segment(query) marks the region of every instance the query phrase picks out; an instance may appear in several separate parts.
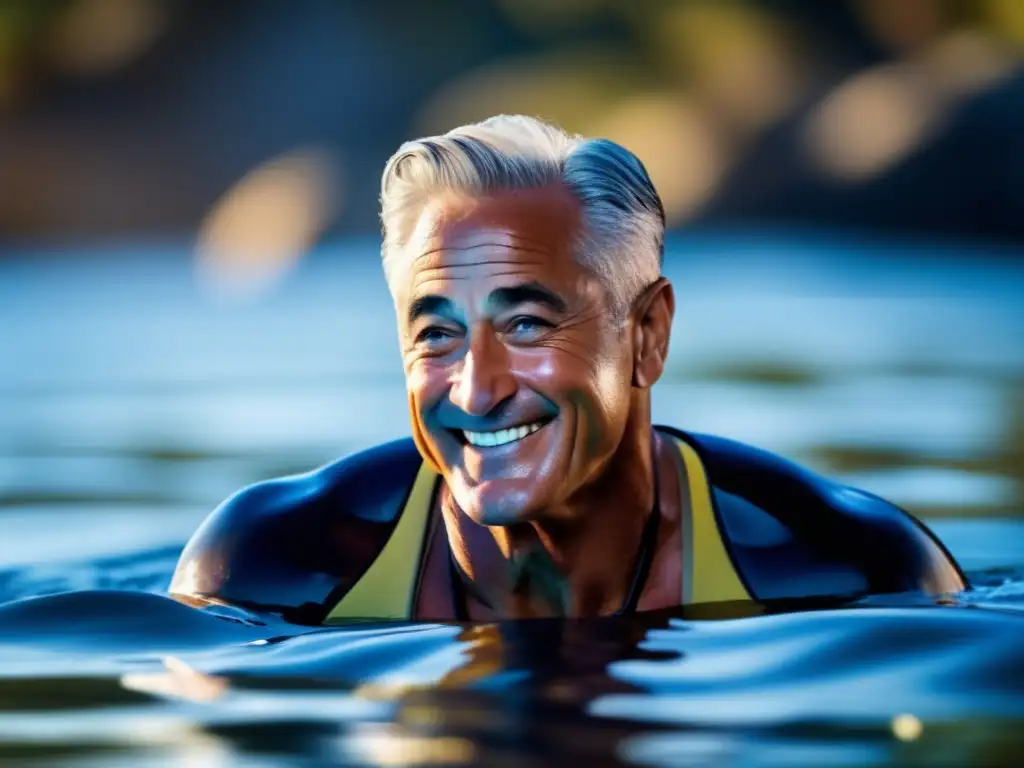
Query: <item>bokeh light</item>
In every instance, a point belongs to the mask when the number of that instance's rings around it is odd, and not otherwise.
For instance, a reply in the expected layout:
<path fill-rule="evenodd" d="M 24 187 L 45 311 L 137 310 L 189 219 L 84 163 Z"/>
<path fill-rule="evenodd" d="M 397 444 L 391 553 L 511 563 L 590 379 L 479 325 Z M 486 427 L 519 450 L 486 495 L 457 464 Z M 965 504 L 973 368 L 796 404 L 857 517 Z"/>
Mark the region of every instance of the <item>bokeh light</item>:
<path fill-rule="evenodd" d="M 609 138 L 632 150 L 644 163 L 661 197 L 669 224 L 676 225 L 693 216 L 712 194 L 723 175 L 727 162 L 727 148 L 705 114 L 683 98 L 671 93 L 649 93 L 624 99 L 594 122 L 587 134 Z"/>
<path fill-rule="evenodd" d="M 60 71 L 79 76 L 100 76 L 121 68 L 146 51 L 165 29 L 170 18 L 170 8 L 157 0 L 79 0 L 70 5 L 65 13 L 57 17 L 49 32 L 45 43 L 52 65 Z"/>
<path fill-rule="evenodd" d="M 279 156 L 250 171 L 221 198 L 210 212 L 200 229 L 196 260 L 197 275 L 203 285 L 215 295 L 227 299 L 252 299 L 267 291 L 290 270 L 330 224 L 340 200 L 340 170 L 334 158 L 327 150 L 305 149 Z"/>
<path fill-rule="evenodd" d="M 429 98 L 414 122 L 414 135 L 425 135 L 441 133 L 459 125 L 501 113 L 534 115 L 557 123 L 567 130 L 577 132 L 585 131 L 594 119 L 606 113 L 610 105 L 635 93 L 644 81 L 644 72 L 631 57 L 613 48 L 597 46 L 568 48 L 548 54 L 500 61 L 461 75 Z"/>
<path fill-rule="evenodd" d="M 783 22 L 749 5 L 732 2 L 720 3 L 693 2 L 672 4 L 654 19 L 649 34 L 674 77 L 732 130 L 744 133 L 760 129 L 779 119 L 800 95 L 804 78 L 799 74 L 793 36 Z"/>
<path fill-rule="evenodd" d="M 937 96 L 918 72 L 903 66 L 887 65 L 857 74 L 840 86 L 821 103 L 809 119 L 807 144 L 810 153 L 824 171 L 840 180 L 853 181 L 872 177 L 891 167 L 917 148 L 928 136 L 942 115 L 942 109 Z"/>

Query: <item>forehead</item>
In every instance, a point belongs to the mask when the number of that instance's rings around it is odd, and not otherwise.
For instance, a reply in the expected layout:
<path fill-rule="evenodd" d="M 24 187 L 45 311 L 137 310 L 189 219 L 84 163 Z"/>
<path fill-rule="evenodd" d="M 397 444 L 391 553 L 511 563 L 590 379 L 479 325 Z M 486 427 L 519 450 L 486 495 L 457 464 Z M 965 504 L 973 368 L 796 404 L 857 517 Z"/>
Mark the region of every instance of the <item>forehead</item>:
<path fill-rule="evenodd" d="M 405 295 L 411 297 L 427 293 L 437 293 L 491 286 L 502 279 L 532 279 L 555 284 L 578 279 L 583 271 L 574 258 L 574 247 L 579 226 L 579 204 L 562 186 L 478 198 L 450 197 L 436 199 L 425 207 L 405 251 Z"/>

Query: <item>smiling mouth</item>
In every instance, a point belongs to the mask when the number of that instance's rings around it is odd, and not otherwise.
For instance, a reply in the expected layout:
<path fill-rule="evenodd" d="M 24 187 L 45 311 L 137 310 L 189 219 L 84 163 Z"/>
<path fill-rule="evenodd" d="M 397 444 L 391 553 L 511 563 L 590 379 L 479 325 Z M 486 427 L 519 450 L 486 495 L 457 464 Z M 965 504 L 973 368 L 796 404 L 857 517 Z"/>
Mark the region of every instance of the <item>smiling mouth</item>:
<path fill-rule="evenodd" d="M 538 431 L 549 423 L 551 419 L 533 422 L 504 429 L 484 432 L 465 430 L 450 430 L 458 437 L 465 443 L 477 447 L 496 447 L 516 442 Z"/>

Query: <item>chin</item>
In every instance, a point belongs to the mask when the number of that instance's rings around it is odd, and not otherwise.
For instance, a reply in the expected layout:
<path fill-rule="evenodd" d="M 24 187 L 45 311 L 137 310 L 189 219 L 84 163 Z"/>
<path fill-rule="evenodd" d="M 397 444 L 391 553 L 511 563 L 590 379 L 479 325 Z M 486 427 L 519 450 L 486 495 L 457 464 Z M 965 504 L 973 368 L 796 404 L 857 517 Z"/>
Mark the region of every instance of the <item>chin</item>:
<path fill-rule="evenodd" d="M 536 518 L 535 511 L 540 508 L 531 498 L 526 498 L 522 493 L 510 488 L 501 488 L 506 483 L 494 482 L 472 488 L 456 494 L 456 501 L 468 517 L 479 525 L 491 527 L 505 527 L 528 522 Z"/>

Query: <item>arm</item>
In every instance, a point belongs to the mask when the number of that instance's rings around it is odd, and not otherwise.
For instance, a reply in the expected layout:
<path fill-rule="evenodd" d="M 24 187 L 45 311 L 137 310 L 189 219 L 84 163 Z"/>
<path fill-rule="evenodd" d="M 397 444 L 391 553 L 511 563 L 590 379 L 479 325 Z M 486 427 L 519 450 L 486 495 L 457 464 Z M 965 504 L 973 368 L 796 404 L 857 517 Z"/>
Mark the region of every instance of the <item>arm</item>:
<path fill-rule="evenodd" d="M 298 624 L 318 624 L 375 559 L 388 539 L 409 485 L 420 463 L 411 439 L 372 448 L 303 475 L 262 482 L 239 491 L 214 510 L 189 541 L 178 562 L 169 591 L 174 598 L 192 605 L 227 604 L 262 613 L 271 613 Z"/>
<path fill-rule="evenodd" d="M 699 450 L 714 490 L 716 513 L 727 534 L 729 553 L 755 596 L 764 599 L 785 599 L 801 597 L 850 597 L 921 590 L 933 594 L 962 591 L 967 585 L 961 569 L 935 536 L 921 523 L 900 508 L 876 496 L 836 483 L 778 456 L 732 441 L 705 435 L 689 436 Z"/>
<path fill-rule="evenodd" d="M 937 537 L 921 522 L 906 511 L 883 499 L 858 489 L 835 485 L 823 493 L 843 521 L 842 527 L 847 530 L 850 548 L 861 551 L 864 570 L 871 573 L 877 586 L 871 593 L 887 593 L 919 590 L 931 594 L 940 594 L 958 592 L 968 588 L 966 579 L 958 564 Z"/>
<path fill-rule="evenodd" d="M 296 478 L 263 482 L 240 490 L 216 508 L 193 535 L 180 556 L 169 590 L 171 597 L 192 605 L 227 604 L 262 613 L 273 613 L 298 623 L 317 623 L 312 615 L 334 585 L 328 574 L 317 574 L 303 558 L 296 558 L 293 545 L 301 517 L 308 517 L 302 492 L 309 481 Z"/>

